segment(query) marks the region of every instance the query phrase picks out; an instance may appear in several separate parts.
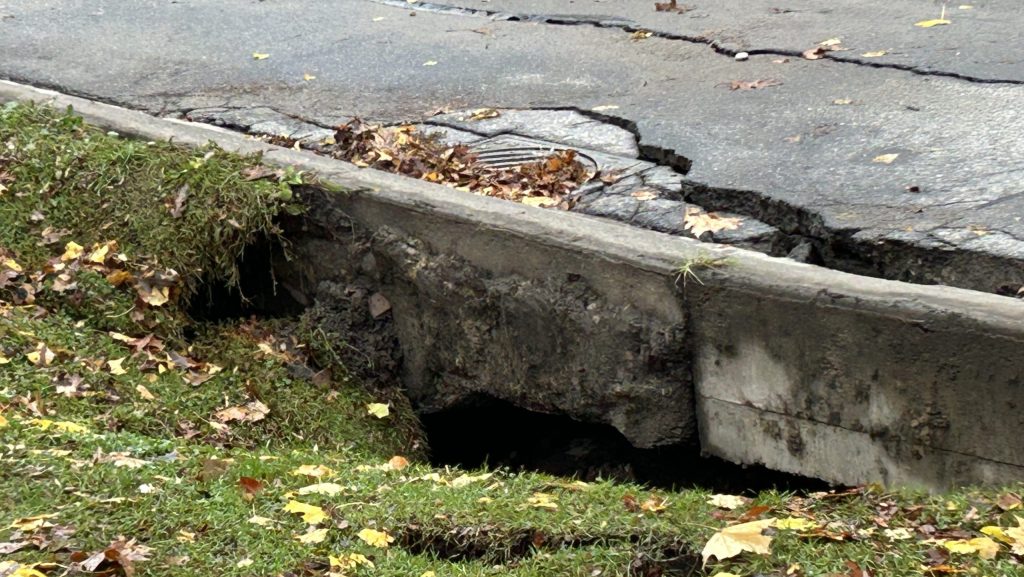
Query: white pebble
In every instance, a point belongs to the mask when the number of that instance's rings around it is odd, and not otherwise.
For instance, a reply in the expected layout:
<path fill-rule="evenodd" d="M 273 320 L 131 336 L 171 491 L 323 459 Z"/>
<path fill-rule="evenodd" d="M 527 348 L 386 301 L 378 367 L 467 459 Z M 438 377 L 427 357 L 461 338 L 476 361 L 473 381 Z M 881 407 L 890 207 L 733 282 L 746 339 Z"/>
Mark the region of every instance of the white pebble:
<path fill-rule="evenodd" d="M 749 59 L 749 53 L 745 52 L 738 52 L 740 53 L 736 53 L 734 57 L 736 61 L 745 61 Z"/>

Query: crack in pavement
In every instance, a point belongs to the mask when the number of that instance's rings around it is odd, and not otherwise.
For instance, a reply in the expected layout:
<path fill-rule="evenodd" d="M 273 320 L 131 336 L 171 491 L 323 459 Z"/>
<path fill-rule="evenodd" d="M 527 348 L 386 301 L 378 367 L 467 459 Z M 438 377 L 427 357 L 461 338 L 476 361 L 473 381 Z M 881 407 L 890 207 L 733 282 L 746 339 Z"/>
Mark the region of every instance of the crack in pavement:
<path fill-rule="evenodd" d="M 802 51 L 774 48 L 761 48 L 738 50 L 724 46 L 710 38 L 662 31 L 642 26 L 629 19 L 611 16 L 603 18 L 578 15 L 558 15 L 521 13 L 465 7 L 440 3 L 419 1 L 412 3 L 407 0 L 367 0 L 373 3 L 395 8 L 457 16 L 484 18 L 496 21 L 527 22 L 563 26 L 591 26 L 597 28 L 621 30 L 626 33 L 647 32 L 654 38 L 704 45 L 718 54 L 732 58 L 739 52 L 745 52 L 750 55 L 764 55 L 799 58 L 803 58 Z M 1012 79 L 985 78 L 941 70 L 924 69 L 913 65 L 872 61 L 841 56 L 832 52 L 826 52 L 818 59 L 872 68 L 903 71 L 922 76 L 951 78 L 971 83 L 984 84 L 1024 85 L 1024 80 Z"/>

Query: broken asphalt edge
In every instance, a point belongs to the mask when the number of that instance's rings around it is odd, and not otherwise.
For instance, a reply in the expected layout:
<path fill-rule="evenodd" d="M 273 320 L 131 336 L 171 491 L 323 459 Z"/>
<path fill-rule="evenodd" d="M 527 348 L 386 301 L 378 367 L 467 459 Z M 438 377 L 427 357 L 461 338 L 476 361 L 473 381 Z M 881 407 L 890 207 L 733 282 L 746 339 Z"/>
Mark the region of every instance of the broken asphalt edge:
<path fill-rule="evenodd" d="M 645 318 L 683 324 L 690 357 L 687 375 L 678 375 L 674 386 L 692 386 L 696 406 L 689 408 L 705 452 L 724 458 L 848 484 L 878 482 L 934 487 L 1024 479 L 1024 449 L 1015 439 L 1024 419 L 1017 407 L 1024 406 L 1024 364 L 1016 361 L 1024 341 L 1024 301 L 952 287 L 918 285 L 852 275 L 732 247 L 709 244 L 582 215 L 528 207 L 261 142 L 222 128 L 168 119 L 12 82 L 0 80 L 0 101 L 35 101 L 73 110 L 95 126 L 145 140 L 169 140 L 185 146 L 215 145 L 241 153 L 261 152 L 266 164 L 297 167 L 346 190 L 346 212 L 371 231 L 380 226 L 407 227 L 427 243 L 498 274 L 539 275 L 580 270 L 605 302 L 640 311 Z M 533 247 L 546 257 L 543 265 L 522 256 Z M 689 264 L 697 277 L 680 276 L 680 267 Z M 615 424 L 634 442 L 648 433 L 631 436 L 626 425 Z"/>

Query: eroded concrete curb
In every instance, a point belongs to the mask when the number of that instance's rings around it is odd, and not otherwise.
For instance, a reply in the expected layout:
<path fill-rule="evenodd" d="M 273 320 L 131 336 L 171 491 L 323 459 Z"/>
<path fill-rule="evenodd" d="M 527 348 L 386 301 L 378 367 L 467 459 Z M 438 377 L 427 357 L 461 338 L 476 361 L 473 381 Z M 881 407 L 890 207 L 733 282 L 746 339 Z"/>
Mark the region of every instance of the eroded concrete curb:
<path fill-rule="evenodd" d="M 36 100 L 73 108 L 95 125 L 149 140 L 168 139 L 194 147 L 212 141 L 231 151 L 262 152 L 267 163 L 299 166 L 354 192 L 316 195 L 310 226 L 326 229 L 344 223 L 375 245 L 369 253 L 383 292 L 393 301 L 398 337 L 406 354 L 405 380 L 411 394 L 426 405 L 444 405 L 446 397 L 471 391 L 493 394 L 525 406 L 613 424 L 640 447 L 687 441 L 697 425 L 701 447 L 718 457 L 846 483 L 877 481 L 943 486 L 1024 478 L 1024 448 L 1018 434 L 1024 424 L 1024 304 L 1017 300 L 948 287 L 922 286 L 855 276 L 738 249 L 707 244 L 579 215 L 525 207 L 261 143 L 218 128 L 164 119 L 8 82 L 0 82 L 0 100 Z M 304 276 L 310 284 L 328 278 L 350 252 L 344 238 L 321 234 L 309 242 Z M 507 371 L 485 371 L 479 353 L 499 343 Z M 679 282 L 679 265 L 712 260 L 719 265 L 694 269 L 700 281 Z M 477 332 L 452 346 L 443 330 L 465 331 L 469 325 Z M 468 289 L 438 271 L 446 267 L 462 269 Z M 434 358 L 452 365 L 442 375 Z"/>

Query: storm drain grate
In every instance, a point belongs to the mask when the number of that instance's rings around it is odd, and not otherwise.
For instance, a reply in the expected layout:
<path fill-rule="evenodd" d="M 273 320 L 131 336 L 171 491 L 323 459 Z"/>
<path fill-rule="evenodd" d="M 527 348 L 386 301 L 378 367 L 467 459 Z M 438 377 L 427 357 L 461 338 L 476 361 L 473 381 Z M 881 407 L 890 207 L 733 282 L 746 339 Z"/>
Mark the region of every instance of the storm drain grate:
<path fill-rule="evenodd" d="M 481 163 L 498 168 L 510 168 L 543 161 L 554 154 L 569 150 L 574 150 L 576 160 L 582 164 L 590 174 L 598 172 L 598 162 L 589 156 L 574 149 L 538 146 L 493 147 L 479 146 L 470 147 Z"/>

